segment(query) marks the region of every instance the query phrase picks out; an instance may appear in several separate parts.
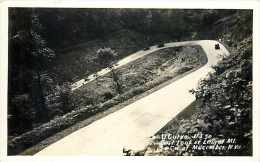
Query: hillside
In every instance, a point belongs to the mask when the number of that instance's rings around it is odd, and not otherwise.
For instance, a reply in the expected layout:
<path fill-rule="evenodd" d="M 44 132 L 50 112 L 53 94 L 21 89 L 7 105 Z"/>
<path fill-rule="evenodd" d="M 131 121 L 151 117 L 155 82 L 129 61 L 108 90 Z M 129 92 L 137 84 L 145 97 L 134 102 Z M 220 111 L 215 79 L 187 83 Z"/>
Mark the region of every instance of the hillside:
<path fill-rule="evenodd" d="M 91 74 L 101 69 L 95 61 L 96 57 L 96 52 L 99 48 L 104 47 L 109 47 L 117 51 L 118 55 L 117 60 L 118 60 L 147 46 L 149 46 L 145 40 L 143 35 L 139 33 L 127 30 L 121 30 L 117 32 L 112 33 L 103 39 L 98 39 L 84 43 L 79 44 L 75 46 L 69 47 L 62 50 L 58 51 L 58 56 L 57 61 L 53 62 L 54 66 L 50 71 L 56 74 L 58 83 L 62 83 L 67 81 L 74 82 Z"/>
<path fill-rule="evenodd" d="M 202 80 L 197 88 L 190 92 L 196 96 L 196 101 L 194 102 L 164 127 L 155 134 L 151 143 L 143 150 L 129 150 L 126 155 L 141 155 L 184 156 L 205 155 L 210 156 L 214 155 L 235 156 L 252 156 L 252 87 L 253 83 L 252 78 L 252 12 L 245 12 L 240 14 L 239 13 L 220 19 L 214 23 L 213 31 L 218 31 L 217 35 L 230 50 L 231 56 L 222 60 L 212 68 L 216 71 L 206 79 Z M 202 144 L 203 147 L 198 147 L 193 144 L 187 144 L 188 141 L 196 142 L 192 138 L 195 134 L 200 134 L 204 136 L 210 136 L 210 140 L 217 141 L 225 140 L 224 147 L 232 147 L 227 143 L 228 139 L 235 139 L 235 143 L 239 148 L 235 149 L 233 148 L 225 151 L 216 149 L 215 145 L 215 149 L 204 149 L 212 147 L 210 144 Z M 179 143 L 171 145 L 172 139 L 168 138 L 164 139 L 162 137 L 169 135 L 175 136 L 180 135 L 187 135 L 191 137 L 183 141 L 185 143 Z"/>
<path fill-rule="evenodd" d="M 214 68 L 218 71 L 211 80 L 215 82 L 233 69 L 241 68 L 240 72 L 234 73 L 245 73 L 244 68 L 250 69 L 251 61 L 251 55 L 250 46 L 252 30 L 252 12 L 248 10 L 190 10 L 180 9 L 176 10 L 164 9 L 59 9 L 42 8 L 33 10 L 29 8 L 11 8 L 9 12 L 9 71 L 8 94 L 8 154 L 17 154 L 56 133 L 78 122 L 91 117 L 98 113 L 137 96 L 143 94 L 177 76 L 193 70 L 201 66 L 205 62 L 198 47 L 184 48 L 179 51 L 174 49 L 162 51 L 148 57 L 144 60 L 139 60 L 118 70 L 121 81 L 122 92 L 117 92 L 113 82 L 108 76 L 101 78 L 101 82 L 95 81 L 74 92 L 71 91 L 71 84 L 76 81 L 98 71 L 104 67 L 97 62 L 99 50 L 107 48 L 117 52 L 114 62 L 140 50 L 146 50 L 153 45 L 163 46 L 163 43 L 187 40 L 208 39 L 221 40 L 235 55 Z M 170 53 L 174 51 L 176 60 L 171 57 L 165 57 L 161 54 Z M 245 85 L 250 82 L 250 78 L 246 77 Z M 194 91 L 194 93 L 200 93 L 200 89 Z M 197 58 L 190 54 L 198 54 Z M 241 74 L 234 74 L 237 78 Z M 24 19 L 19 19 L 22 14 Z M 233 72 L 232 73 L 227 76 L 233 76 Z M 245 60 L 240 63 L 240 59 Z"/>
<path fill-rule="evenodd" d="M 9 141 L 9 150 L 13 153 L 24 150 L 29 146 L 33 146 L 46 138 L 67 128 L 81 121 L 86 119 L 86 124 L 90 124 L 87 119 L 93 117 L 95 121 L 95 115 L 100 116 L 100 114 L 108 112 L 114 107 L 121 104 L 125 106 L 147 95 L 157 90 L 163 86 L 165 86 L 173 81 L 178 77 L 197 69 L 207 62 L 205 55 L 201 48 L 197 46 L 190 46 L 186 47 L 175 47 L 162 49 L 127 64 L 115 70 L 117 74 L 120 84 L 122 93 L 118 92 L 115 87 L 115 83 L 111 77 L 111 72 L 93 81 L 86 84 L 80 88 L 70 93 L 68 100 L 70 105 L 56 105 L 62 98 L 62 96 L 51 96 L 47 103 L 50 112 L 55 117 L 49 122 L 45 123 L 40 126 L 17 137 L 15 137 Z M 43 148 L 41 144 L 40 146 L 30 148 L 22 154 L 29 154 L 37 152 L 39 148 Z M 64 110 L 66 110 L 66 113 L 59 111 L 60 107 Z M 27 147 L 21 147 L 22 146 L 27 146 Z"/>

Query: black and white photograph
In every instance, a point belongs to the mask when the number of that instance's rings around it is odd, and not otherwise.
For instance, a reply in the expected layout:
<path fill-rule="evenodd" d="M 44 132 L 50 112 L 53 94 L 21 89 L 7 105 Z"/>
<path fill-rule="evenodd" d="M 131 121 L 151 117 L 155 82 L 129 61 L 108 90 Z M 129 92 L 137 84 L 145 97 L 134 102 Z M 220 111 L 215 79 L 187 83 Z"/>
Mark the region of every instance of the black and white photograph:
<path fill-rule="evenodd" d="M 7 124 L 7 156 L 133 156 L 241 156 L 252 157 L 254 152 L 253 110 L 253 60 L 253 9 L 173 8 L 150 8 L 68 7 L 15 7 L 8 7 L 8 51 Z"/>

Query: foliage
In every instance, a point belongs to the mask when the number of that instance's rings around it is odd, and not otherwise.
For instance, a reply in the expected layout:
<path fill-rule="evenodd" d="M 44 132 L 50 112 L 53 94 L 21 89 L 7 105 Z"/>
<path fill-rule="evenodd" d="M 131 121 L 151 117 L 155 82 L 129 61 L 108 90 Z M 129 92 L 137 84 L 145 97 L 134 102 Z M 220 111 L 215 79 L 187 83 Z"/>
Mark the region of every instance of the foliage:
<path fill-rule="evenodd" d="M 247 42 L 243 42 L 237 46 L 241 47 L 246 44 L 248 48 L 244 48 L 238 53 L 233 54 L 235 57 L 228 58 L 221 62 L 219 65 L 227 69 L 221 74 L 216 73 L 211 75 L 209 79 L 201 81 L 198 88 L 193 92 L 196 96 L 197 99 L 201 100 L 203 104 L 202 106 L 196 122 L 201 130 L 214 135 L 216 137 L 234 137 L 238 138 L 239 142 L 243 144 L 244 148 L 235 152 L 228 152 L 225 154 L 235 154 L 237 155 L 241 153 L 246 154 L 250 153 L 250 142 L 252 139 L 252 70 L 252 57 L 246 58 L 245 60 L 244 56 L 248 55 L 246 51 L 251 50 L 251 43 L 252 45 L 251 38 Z M 241 62 L 230 68 L 230 64 L 234 64 L 236 62 Z"/>
<path fill-rule="evenodd" d="M 118 54 L 113 50 L 110 48 L 102 48 L 98 49 L 96 53 L 97 53 L 97 60 L 99 64 L 100 64 L 102 68 L 106 68 L 107 67 L 112 69 L 113 67 L 114 62 Z"/>
<path fill-rule="evenodd" d="M 102 48 L 97 50 L 97 61 L 101 67 L 105 68 L 109 68 L 111 70 L 110 75 L 111 73 L 111 77 L 114 83 L 115 90 L 120 94 L 122 93 L 122 89 L 119 76 L 115 68 L 115 62 L 116 58 L 118 55 L 115 51 L 110 48 Z"/>
<path fill-rule="evenodd" d="M 11 108 L 9 110 L 10 121 L 10 125 L 15 124 L 11 122 L 18 120 L 19 118 L 23 124 L 23 122 L 28 123 L 28 126 L 24 126 L 25 128 L 32 127 L 34 124 L 48 120 L 48 113 L 46 108 L 44 96 L 50 80 L 52 80 L 49 75 L 45 75 L 45 69 L 55 56 L 54 51 L 47 47 L 46 41 L 41 37 L 40 33 L 42 26 L 38 19 L 38 15 L 32 10 L 16 10 L 15 12 L 11 12 L 11 17 L 18 23 L 11 22 L 10 35 L 10 39 L 11 41 L 9 46 L 10 50 L 10 55 L 9 53 L 11 67 L 10 65 L 9 72 L 11 80 L 9 87 L 9 97 L 11 97 L 8 102 Z M 16 102 L 16 104 L 12 104 L 12 98 L 16 96 L 22 96 L 20 95 L 27 96 L 27 102 Z M 22 129 L 23 125 L 21 128 L 17 127 L 16 128 L 10 127 L 10 133 L 20 129 L 19 133 L 28 130 L 26 129 Z M 20 14 L 24 15 L 26 19 L 24 20 L 19 18 Z M 20 109 L 18 114 L 10 110 L 15 110 Z M 28 116 L 31 112 L 31 118 L 28 118 Z M 16 78 L 16 75 L 21 76 Z M 45 86 L 42 84 L 45 83 Z"/>
<path fill-rule="evenodd" d="M 176 156 L 191 155 L 252 155 L 252 48 L 252 37 L 250 37 L 245 39 L 237 45 L 237 53 L 231 53 L 231 57 L 226 58 L 219 62 L 214 68 L 216 72 L 209 74 L 209 77 L 200 81 L 198 87 L 190 92 L 196 96 L 196 102 L 197 104 L 196 111 L 191 114 L 185 119 L 180 118 L 177 126 L 172 127 L 170 122 L 168 125 L 161 133 L 170 133 L 175 135 L 180 134 L 186 134 L 190 136 L 199 133 L 209 134 L 212 135 L 212 139 L 236 138 L 236 142 L 242 146 L 242 148 L 238 150 L 227 150 L 223 151 L 219 150 L 195 150 L 191 149 L 185 150 L 165 150 L 165 148 L 160 148 L 156 140 L 150 143 L 143 155 L 178 155 Z M 181 143 L 178 147 L 182 147 Z"/>

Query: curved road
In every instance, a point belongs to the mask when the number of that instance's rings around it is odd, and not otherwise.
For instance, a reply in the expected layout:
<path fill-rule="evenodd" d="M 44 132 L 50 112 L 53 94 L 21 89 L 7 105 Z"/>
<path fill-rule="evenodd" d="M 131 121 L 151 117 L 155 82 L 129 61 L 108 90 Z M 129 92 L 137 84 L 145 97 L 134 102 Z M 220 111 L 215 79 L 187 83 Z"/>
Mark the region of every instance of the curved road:
<path fill-rule="evenodd" d="M 153 135 L 179 113 L 195 100 L 194 95 L 190 94 L 189 90 L 196 87 L 200 79 L 206 77 L 208 73 L 214 70 L 210 67 L 216 64 L 221 58 L 229 55 L 229 53 L 223 45 L 216 41 L 210 40 L 202 40 L 198 41 L 192 41 L 172 43 L 167 43 L 163 48 L 180 46 L 199 45 L 203 48 L 208 58 L 207 64 L 195 71 L 151 94 L 95 122 L 69 135 L 44 149 L 35 155 L 122 155 L 122 151 L 123 147 L 139 150 L 143 149 L 149 142 L 152 135 Z M 148 51 L 142 51 L 136 52 L 142 55 L 145 55 L 160 49 L 155 47 Z M 128 58 L 136 58 L 137 54 L 136 53 L 120 61 L 123 62 L 126 60 L 136 60 Z M 220 44 L 220 50 L 215 50 L 215 45 L 216 43 Z"/>

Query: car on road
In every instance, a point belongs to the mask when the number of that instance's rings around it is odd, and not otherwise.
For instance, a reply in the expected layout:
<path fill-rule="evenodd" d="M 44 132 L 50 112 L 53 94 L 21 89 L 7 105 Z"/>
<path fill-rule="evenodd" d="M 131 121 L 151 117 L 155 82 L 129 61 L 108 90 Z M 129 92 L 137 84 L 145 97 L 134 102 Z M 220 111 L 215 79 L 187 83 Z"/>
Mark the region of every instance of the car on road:
<path fill-rule="evenodd" d="M 220 45 L 219 44 L 215 44 L 215 49 L 218 50 L 220 49 Z"/>
<path fill-rule="evenodd" d="M 158 43 L 158 48 L 164 47 L 164 43 L 160 43 L 159 45 Z"/>
<path fill-rule="evenodd" d="M 151 47 L 146 47 L 142 49 L 145 51 L 151 49 L 149 48 Z"/>

